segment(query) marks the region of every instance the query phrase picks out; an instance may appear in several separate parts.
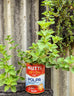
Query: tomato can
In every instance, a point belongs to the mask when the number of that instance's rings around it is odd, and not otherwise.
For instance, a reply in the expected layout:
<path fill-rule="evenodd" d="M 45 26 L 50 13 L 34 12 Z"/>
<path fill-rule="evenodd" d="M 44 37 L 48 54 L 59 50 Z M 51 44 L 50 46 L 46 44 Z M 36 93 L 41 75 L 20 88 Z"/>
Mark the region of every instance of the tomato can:
<path fill-rule="evenodd" d="M 26 91 L 29 93 L 34 94 L 38 94 L 44 92 L 45 88 L 45 65 L 41 64 L 31 64 L 27 63 L 26 66 Z"/>

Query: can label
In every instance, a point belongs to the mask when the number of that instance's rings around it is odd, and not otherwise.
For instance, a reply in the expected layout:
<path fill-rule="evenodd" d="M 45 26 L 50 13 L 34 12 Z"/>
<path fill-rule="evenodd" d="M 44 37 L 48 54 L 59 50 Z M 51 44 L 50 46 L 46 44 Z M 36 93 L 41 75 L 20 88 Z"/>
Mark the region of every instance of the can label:
<path fill-rule="evenodd" d="M 40 65 L 36 64 L 32 64 L 34 65 L 27 64 L 26 71 L 26 91 L 33 94 L 36 94 L 44 92 L 45 88 L 45 65 L 39 64 Z"/>

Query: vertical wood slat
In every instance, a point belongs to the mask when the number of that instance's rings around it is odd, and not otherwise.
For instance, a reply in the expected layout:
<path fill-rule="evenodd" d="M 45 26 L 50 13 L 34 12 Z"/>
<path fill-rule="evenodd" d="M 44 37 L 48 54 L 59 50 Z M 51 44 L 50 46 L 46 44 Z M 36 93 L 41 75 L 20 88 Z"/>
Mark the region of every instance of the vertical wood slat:
<path fill-rule="evenodd" d="M 27 19 L 26 13 L 27 8 L 26 7 L 26 0 L 21 0 L 20 3 L 20 29 L 21 35 L 22 33 L 21 40 L 22 49 L 24 52 L 27 48 L 27 26 L 26 21 L 27 20 L 26 17 Z"/>
<path fill-rule="evenodd" d="M 31 15 L 32 13 L 31 19 L 32 17 L 31 21 L 32 19 L 31 23 L 32 21 L 31 29 L 32 27 L 32 42 L 37 42 L 38 38 L 38 35 L 35 33 L 38 32 L 39 28 L 38 27 L 37 21 L 39 20 L 39 0 L 31 0 L 32 4 L 32 11 Z"/>
<path fill-rule="evenodd" d="M 74 73 L 70 72 L 70 96 L 74 96 Z M 72 43 L 72 54 L 74 57 L 74 43 Z M 73 63 L 73 65 L 74 65 L 74 64 Z"/>
<path fill-rule="evenodd" d="M 51 88 L 53 91 L 53 96 L 60 96 L 59 93 L 59 70 L 57 70 L 54 68 L 52 68 L 51 71 Z"/>
<path fill-rule="evenodd" d="M 12 36 L 11 23 L 11 0 L 4 0 L 4 19 L 5 25 L 4 23 L 5 27 L 4 25 L 5 30 L 3 31 L 5 31 L 4 36 L 5 34 L 5 39 L 7 35 L 11 35 Z M 6 42 L 5 42 L 8 52 L 9 55 L 13 54 L 11 53 L 13 52 L 8 49 L 12 46 Z M 12 64 L 12 60 L 10 58 L 9 63 L 10 64 Z"/>
<path fill-rule="evenodd" d="M 3 44 L 3 36 L 4 38 L 3 33 L 3 2 L 4 1 L 0 0 L 0 44 Z"/>
<path fill-rule="evenodd" d="M 25 51 L 26 51 L 27 47 L 27 42 L 28 44 L 27 39 L 27 26 L 26 22 L 27 18 L 26 20 L 27 16 L 26 11 L 27 9 L 26 4 L 26 0 L 21 0 L 20 3 L 20 28 L 21 36 L 21 40 L 22 50 Z M 22 76 L 26 77 L 25 76 L 25 67 L 22 71 Z"/>
<path fill-rule="evenodd" d="M 32 14 L 31 5 L 32 7 L 31 2 L 32 4 L 31 0 L 27 0 L 27 6 L 26 4 L 27 8 L 26 6 L 27 10 L 27 39 L 28 43 L 27 44 L 27 48 L 32 45 L 32 29 L 31 28 L 32 24 L 31 20 L 32 22 L 31 17 Z"/>
<path fill-rule="evenodd" d="M 3 2 L 4 1 L 0 0 L 0 44 L 3 44 L 4 35 L 3 34 Z M 4 70 L 0 70 L 0 73 L 4 72 L 2 71 Z M 0 56 L 1 57 L 2 57 L 1 53 Z"/>
<path fill-rule="evenodd" d="M 18 63 L 17 65 L 19 59 L 16 55 L 17 53 L 16 50 L 18 49 L 21 49 L 21 38 L 20 25 L 20 0 L 14 0 L 14 4 L 15 2 L 14 7 L 14 13 L 13 11 L 14 15 L 13 14 L 14 18 L 14 28 L 13 37 L 14 39 L 16 44 L 19 44 L 18 48 L 17 47 L 15 51 L 14 49 L 14 62 L 13 62 L 16 67 L 16 70 L 19 69 Z"/>

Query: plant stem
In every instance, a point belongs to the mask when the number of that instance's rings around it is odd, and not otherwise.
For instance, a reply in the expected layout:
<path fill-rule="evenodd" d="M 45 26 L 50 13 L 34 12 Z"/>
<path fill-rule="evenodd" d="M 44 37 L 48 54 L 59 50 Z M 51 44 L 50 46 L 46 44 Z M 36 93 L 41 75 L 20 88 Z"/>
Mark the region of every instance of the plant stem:
<path fill-rule="evenodd" d="M 20 73 L 19 71 L 18 75 L 19 77 L 23 69 L 23 65 L 20 69 Z"/>

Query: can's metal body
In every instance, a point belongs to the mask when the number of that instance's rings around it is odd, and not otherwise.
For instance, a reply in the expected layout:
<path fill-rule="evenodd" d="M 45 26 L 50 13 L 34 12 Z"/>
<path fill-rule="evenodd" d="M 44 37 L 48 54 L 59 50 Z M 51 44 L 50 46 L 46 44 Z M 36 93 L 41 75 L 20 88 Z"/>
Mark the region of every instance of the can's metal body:
<path fill-rule="evenodd" d="M 45 88 L 45 65 L 41 64 L 35 64 L 31 65 L 27 63 L 26 66 L 26 91 L 32 94 L 38 94 L 44 92 Z"/>

